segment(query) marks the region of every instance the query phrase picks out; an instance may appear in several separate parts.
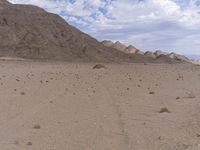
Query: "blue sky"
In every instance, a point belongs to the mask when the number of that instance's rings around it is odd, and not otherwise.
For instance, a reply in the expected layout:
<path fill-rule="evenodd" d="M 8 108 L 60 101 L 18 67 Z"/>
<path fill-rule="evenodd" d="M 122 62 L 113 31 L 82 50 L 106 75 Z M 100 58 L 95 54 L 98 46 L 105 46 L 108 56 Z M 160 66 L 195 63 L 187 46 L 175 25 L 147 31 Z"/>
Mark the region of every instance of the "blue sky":
<path fill-rule="evenodd" d="M 50 12 L 56 13 L 62 16 L 66 21 L 99 40 L 104 40 L 104 39 L 116 41 L 120 41 L 126 44 L 131 44 L 143 50 L 157 50 L 159 49 L 167 51 L 173 51 L 184 54 L 196 54 L 200 55 L 200 0 L 8 0 L 13 3 L 30 4 L 39 6 Z"/>

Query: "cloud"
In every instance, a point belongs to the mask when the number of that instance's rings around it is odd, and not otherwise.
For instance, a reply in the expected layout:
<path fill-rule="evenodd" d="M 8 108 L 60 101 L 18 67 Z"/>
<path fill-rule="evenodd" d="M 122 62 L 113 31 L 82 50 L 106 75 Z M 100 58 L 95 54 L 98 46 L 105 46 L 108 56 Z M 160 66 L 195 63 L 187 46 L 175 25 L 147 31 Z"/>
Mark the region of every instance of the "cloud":
<path fill-rule="evenodd" d="M 200 36 L 200 0 L 41 0 L 9 0 L 13 3 L 30 4 L 37 5 L 46 9 L 47 11 L 59 14 L 67 21 L 71 24 L 86 32 L 100 40 L 106 39 L 119 40 L 128 44 L 133 44 L 142 49 L 148 50 L 163 49 L 171 51 L 171 50 L 183 53 L 193 53 L 200 54 L 200 43 L 198 39 Z"/>

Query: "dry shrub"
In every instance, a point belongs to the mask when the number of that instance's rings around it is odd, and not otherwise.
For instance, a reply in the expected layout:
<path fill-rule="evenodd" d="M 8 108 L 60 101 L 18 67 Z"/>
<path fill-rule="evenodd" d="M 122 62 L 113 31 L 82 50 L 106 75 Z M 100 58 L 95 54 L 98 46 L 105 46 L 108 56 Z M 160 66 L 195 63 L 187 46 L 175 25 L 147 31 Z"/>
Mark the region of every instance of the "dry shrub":
<path fill-rule="evenodd" d="M 163 107 L 165 108 L 161 108 L 159 112 L 160 113 L 170 113 L 170 112 L 167 107 Z"/>
<path fill-rule="evenodd" d="M 33 126 L 33 129 L 41 129 L 41 126 L 37 124 Z"/>
<path fill-rule="evenodd" d="M 156 93 L 154 91 L 150 91 L 149 94 L 154 95 Z"/>
<path fill-rule="evenodd" d="M 97 69 L 106 68 L 103 64 L 96 64 L 93 68 L 93 69 Z"/>

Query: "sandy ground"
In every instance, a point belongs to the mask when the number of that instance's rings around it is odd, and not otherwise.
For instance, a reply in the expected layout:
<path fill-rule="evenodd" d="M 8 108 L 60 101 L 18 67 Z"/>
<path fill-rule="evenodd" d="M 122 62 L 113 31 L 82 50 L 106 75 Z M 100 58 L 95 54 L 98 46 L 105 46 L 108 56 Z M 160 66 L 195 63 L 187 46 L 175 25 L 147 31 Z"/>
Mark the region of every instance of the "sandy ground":
<path fill-rule="evenodd" d="M 165 64 L 105 64 L 106 69 L 91 69 L 96 64 L 90 63 L 86 64 L 76 63 L 63 63 L 11 61 L 0 61 L 0 149 L 5 150 L 108 150 L 200 150 L 200 67 L 186 64 L 179 64 L 175 65 Z M 167 108 L 169 112 L 159 112 L 163 108 Z"/>

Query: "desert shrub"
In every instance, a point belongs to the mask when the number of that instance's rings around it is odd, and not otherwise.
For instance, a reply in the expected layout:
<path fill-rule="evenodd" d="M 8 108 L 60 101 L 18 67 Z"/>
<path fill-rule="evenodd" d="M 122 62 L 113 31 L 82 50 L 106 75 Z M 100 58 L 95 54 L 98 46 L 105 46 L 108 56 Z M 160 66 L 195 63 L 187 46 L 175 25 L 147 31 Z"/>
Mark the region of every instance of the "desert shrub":
<path fill-rule="evenodd" d="M 32 142 L 27 142 L 28 147 L 29 146 L 32 146 Z"/>
<path fill-rule="evenodd" d="M 103 64 L 96 64 L 93 68 L 93 69 L 97 69 L 106 68 Z"/>
<path fill-rule="evenodd" d="M 33 126 L 33 129 L 40 129 L 41 127 L 41 126 L 37 124 Z"/>
<path fill-rule="evenodd" d="M 24 95 L 25 95 L 25 92 L 22 92 L 19 94 Z"/>
<path fill-rule="evenodd" d="M 154 91 L 150 91 L 149 94 L 154 95 L 156 93 Z"/>
<path fill-rule="evenodd" d="M 167 109 L 169 108 L 163 107 L 165 108 L 161 108 L 159 112 L 160 113 L 169 113 L 171 112 Z"/>

